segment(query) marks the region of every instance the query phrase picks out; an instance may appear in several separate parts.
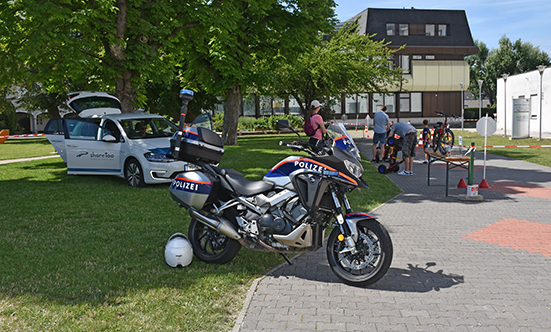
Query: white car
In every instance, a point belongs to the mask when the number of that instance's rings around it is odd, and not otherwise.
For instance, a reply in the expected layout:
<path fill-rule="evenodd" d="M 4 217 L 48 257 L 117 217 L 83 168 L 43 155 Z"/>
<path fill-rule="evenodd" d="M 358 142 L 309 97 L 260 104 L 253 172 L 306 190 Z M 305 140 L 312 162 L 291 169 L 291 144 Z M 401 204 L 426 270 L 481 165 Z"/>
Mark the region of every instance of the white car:
<path fill-rule="evenodd" d="M 169 183 L 178 174 L 195 166 L 166 156 L 170 148 L 170 139 L 179 128 L 173 123 L 160 115 L 141 112 L 133 113 L 105 114 L 88 118 L 70 117 L 51 119 L 46 125 L 44 133 L 66 164 L 68 174 L 91 175 L 114 175 L 125 178 L 130 186 L 141 187 L 146 184 Z M 194 126 L 212 126 L 209 114 L 204 114 L 196 119 Z"/>

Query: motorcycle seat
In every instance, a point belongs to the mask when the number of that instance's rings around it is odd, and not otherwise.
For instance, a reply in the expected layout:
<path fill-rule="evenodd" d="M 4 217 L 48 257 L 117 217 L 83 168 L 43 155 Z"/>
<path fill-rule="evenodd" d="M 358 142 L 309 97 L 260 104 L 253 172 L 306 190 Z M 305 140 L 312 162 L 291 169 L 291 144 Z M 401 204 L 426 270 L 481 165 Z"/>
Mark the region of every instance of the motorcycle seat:
<path fill-rule="evenodd" d="M 242 196 L 251 196 L 259 194 L 265 192 L 274 188 L 275 184 L 271 182 L 261 181 L 251 181 L 242 176 L 239 176 L 231 173 L 224 176 L 227 181 L 238 194 Z"/>
<path fill-rule="evenodd" d="M 226 175 L 230 174 L 242 177 L 244 177 L 244 175 L 234 169 L 228 168 L 224 168 L 213 166 L 212 167 L 216 173 L 224 177 L 226 177 Z"/>

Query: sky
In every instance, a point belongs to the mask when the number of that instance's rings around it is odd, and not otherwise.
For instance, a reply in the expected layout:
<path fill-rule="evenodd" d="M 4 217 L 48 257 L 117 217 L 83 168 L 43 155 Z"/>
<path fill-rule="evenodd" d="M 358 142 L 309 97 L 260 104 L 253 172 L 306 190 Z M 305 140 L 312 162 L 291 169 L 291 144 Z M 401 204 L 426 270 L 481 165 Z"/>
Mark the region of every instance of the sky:
<path fill-rule="evenodd" d="M 485 43 L 490 50 L 498 47 L 499 39 L 505 35 L 513 42 L 520 39 L 524 42 L 529 42 L 551 56 L 551 0 L 465 0 L 461 1 L 433 0 L 419 0 L 399 1 L 393 0 L 379 1 L 357 0 L 334 0 L 337 5 L 336 10 L 337 18 L 341 21 L 346 21 L 367 8 L 399 8 L 436 9 L 465 10 L 473 40 L 478 40 Z"/>

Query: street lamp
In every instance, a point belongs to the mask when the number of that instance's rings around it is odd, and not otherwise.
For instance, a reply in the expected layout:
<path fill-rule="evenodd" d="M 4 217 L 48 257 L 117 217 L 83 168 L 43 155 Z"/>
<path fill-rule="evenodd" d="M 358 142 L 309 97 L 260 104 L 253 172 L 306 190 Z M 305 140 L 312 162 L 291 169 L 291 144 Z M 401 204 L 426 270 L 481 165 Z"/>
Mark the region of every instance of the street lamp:
<path fill-rule="evenodd" d="M 507 79 L 509 76 L 509 74 L 505 73 L 501 75 L 502 76 L 504 80 L 504 137 L 507 137 L 507 125 L 506 127 L 507 121 L 506 122 L 507 117 L 507 112 L 506 103 L 507 99 L 506 90 L 506 83 Z"/>
<path fill-rule="evenodd" d="M 479 119 L 481 119 L 481 107 L 482 103 L 481 94 L 481 89 L 483 82 L 483 80 L 478 80 L 479 88 Z"/>
<path fill-rule="evenodd" d="M 464 128 L 464 97 L 463 93 L 464 83 L 462 82 L 460 83 L 461 91 L 461 130 L 465 129 Z"/>
<path fill-rule="evenodd" d="M 542 65 L 538 65 L 537 68 L 539 70 L 540 76 L 540 107 L 539 126 L 539 139 L 537 140 L 541 140 L 542 132 L 542 77 L 546 66 Z"/>

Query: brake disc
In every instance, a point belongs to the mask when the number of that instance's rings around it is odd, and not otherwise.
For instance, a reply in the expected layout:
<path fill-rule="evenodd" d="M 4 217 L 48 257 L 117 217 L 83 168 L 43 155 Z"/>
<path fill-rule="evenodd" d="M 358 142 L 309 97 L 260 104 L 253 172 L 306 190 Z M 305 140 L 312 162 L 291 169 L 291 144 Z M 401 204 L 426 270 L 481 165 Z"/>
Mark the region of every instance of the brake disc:
<path fill-rule="evenodd" d="M 364 233 L 360 233 L 358 240 L 356 243 L 356 248 L 359 252 L 355 254 L 351 254 L 350 252 L 341 252 L 338 254 L 340 263 L 346 267 L 352 269 L 358 270 L 364 268 L 371 263 L 374 257 L 375 246 L 373 242 L 368 235 Z"/>

